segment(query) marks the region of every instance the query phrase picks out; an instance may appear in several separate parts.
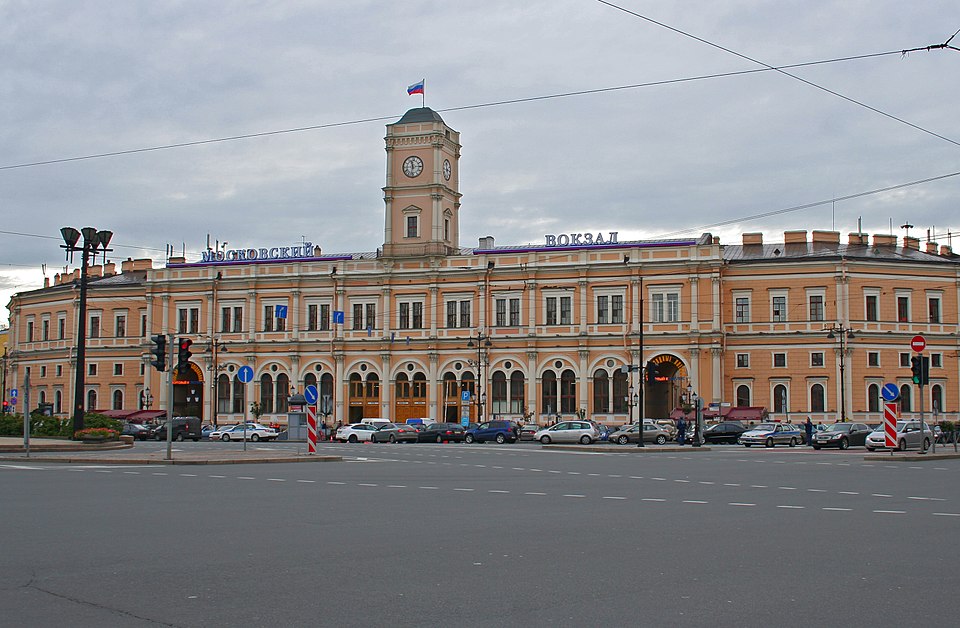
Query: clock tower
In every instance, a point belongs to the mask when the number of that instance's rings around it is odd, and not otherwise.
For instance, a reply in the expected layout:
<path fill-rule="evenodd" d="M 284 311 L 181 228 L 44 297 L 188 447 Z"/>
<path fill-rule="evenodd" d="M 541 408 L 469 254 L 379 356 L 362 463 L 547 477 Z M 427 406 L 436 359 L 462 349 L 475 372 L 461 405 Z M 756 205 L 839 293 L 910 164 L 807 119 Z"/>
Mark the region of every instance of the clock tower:
<path fill-rule="evenodd" d="M 459 163 L 460 152 L 459 133 L 448 127 L 437 113 L 429 108 L 415 108 L 406 112 L 400 120 L 386 126 L 385 149 L 387 154 L 386 185 L 383 189 L 385 205 L 385 235 L 383 249 L 383 257 L 403 257 L 449 255 L 459 250 Z"/>

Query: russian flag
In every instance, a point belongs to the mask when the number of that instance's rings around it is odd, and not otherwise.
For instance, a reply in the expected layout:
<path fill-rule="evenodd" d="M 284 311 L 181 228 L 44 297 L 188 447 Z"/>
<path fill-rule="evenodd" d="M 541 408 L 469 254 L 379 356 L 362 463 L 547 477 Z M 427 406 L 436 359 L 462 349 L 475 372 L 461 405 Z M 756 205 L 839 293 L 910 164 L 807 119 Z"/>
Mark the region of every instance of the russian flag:
<path fill-rule="evenodd" d="M 422 80 L 414 84 L 410 85 L 407 89 L 408 95 L 420 94 L 424 94 L 424 87 L 425 79 Z"/>

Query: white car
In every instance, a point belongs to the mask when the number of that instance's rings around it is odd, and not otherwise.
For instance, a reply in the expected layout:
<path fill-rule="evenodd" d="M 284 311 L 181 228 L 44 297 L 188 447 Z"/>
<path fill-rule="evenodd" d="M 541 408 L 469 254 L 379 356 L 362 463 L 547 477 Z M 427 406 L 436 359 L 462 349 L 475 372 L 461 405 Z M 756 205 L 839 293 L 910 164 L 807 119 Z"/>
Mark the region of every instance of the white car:
<path fill-rule="evenodd" d="M 533 439 L 539 441 L 543 444 L 570 442 L 578 442 L 582 444 L 590 444 L 599 439 L 599 432 L 594 424 L 588 421 L 564 421 L 552 426 L 541 429 L 535 433 Z"/>
<path fill-rule="evenodd" d="M 352 424 L 344 425 L 337 430 L 335 437 L 336 441 L 354 443 L 362 441 L 370 441 L 372 433 L 379 428 L 375 425 L 367 423 L 356 423 Z"/>
<path fill-rule="evenodd" d="M 240 424 L 220 429 L 211 433 L 208 439 L 226 441 L 247 439 L 255 442 L 262 440 L 275 440 L 279 435 L 277 431 L 271 428 L 259 424 L 251 423 L 245 424 Z"/>

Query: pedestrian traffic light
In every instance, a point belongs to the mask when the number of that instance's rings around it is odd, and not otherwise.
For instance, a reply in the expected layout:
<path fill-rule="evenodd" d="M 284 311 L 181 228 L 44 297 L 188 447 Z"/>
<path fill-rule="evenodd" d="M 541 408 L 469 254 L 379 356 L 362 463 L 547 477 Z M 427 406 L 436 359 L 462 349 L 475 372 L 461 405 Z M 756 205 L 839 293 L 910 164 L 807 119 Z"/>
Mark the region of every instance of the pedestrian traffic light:
<path fill-rule="evenodd" d="M 162 372 L 166 370 L 166 342 L 167 340 L 166 335 L 160 334 L 150 336 L 154 346 L 151 348 L 151 352 L 155 358 L 151 361 L 151 365 L 158 370 Z"/>
<path fill-rule="evenodd" d="M 177 372 L 182 376 L 187 371 L 192 353 L 190 349 L 193 341 L 188 338 L 180 338 L 178 341 L 178 355 Z"/>
<path fill-rule="evenodd" d="M 648 361 L 645 368 L 645 381 L 650 384 L 654 383 L 656 378 L 658 374 L 658 369 L 656 364 L 652 361 Z"/>

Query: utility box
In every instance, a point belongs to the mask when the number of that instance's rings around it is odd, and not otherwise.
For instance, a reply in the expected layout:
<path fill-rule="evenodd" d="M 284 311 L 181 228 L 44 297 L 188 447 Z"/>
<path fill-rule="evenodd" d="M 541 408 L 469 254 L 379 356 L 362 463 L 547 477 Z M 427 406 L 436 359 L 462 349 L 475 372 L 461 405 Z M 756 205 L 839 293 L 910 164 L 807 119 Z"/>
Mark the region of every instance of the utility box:
<path fill-rule="evenodd" d="M 306 441 L 308 434 L 307 421 L 305 409 L 307 404 L 305 397 L 300 393 L 295 393 L 288 398 L 287 431 L 287 440 L 302 441 Z"/>

